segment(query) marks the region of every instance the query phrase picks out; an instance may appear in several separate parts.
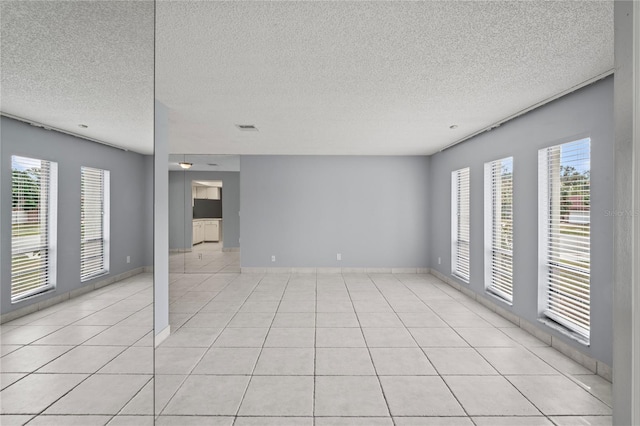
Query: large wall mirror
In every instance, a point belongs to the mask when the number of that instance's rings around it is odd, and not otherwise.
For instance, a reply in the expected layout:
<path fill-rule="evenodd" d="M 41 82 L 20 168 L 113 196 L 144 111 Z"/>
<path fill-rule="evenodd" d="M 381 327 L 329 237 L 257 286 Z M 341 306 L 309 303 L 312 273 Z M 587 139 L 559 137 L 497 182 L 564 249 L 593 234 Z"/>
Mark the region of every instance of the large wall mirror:
<path fill-rule="evenodd" d="M 3 1 L 0 5 L 2 48 L 0 94 L 0 179 L 1 273 L 0 304 L 1 331 L 0 424 L 153 424 L 153 245 L 154 1 L 53 1 L 39 2 Z"/>

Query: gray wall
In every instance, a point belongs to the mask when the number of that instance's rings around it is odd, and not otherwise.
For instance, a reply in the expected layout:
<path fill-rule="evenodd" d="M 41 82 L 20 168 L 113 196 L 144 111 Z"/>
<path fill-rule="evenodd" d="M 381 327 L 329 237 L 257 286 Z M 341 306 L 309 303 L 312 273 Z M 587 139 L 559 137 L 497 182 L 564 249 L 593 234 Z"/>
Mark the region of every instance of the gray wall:
<path fill-rule="evenodd" d="M 504 304 L 505 308 L 559 337 L 589 355 L 612 366 L 612 290 L 613 218 L 604 213 L 613 209 L 613 79 L 610 77 L 531 112 L 500 127 L 431 157 L 430 183 L 432 212 L 431 217 L 431 267 L 446 275 L 451 275 L 451 172 L 462 167 L 471 167 L 471 237 L 471 284 L 463 284 L 479 294 L 484 294 L 483 166 L 485 162 L 509 156 L 514 156 L 514 302 L 512 307 Z M 538 149 L 578 139 L 586 136 L 591 137 L 591 243 L 591 336 L 590 347 L 585 347 L 545 326 L 538 322 Z M 438 264 L 438 257 L 443 260 Z"/>
<path fill-rule="evenodd" d="M 218 180 L 223 182 L 222 193 L 223 221 L 222 219 L 223 248 L 240 248 L 240 172 L 209 172 L 187 171 L 170 171 L 169 176 L 169 249 L 191 249 L 192 233 L 192 209 L 191 186 L 193 180 Z"/>
<path fill-rule="evenodd" d="M 359 267 L 382 268 L 415 268 L 428 266 L 428 220 L 431 203 L 428 190 L 429 168 L 429 157 L 278 156 L 241 156 L 241 204 L 242 226 L 241 232 L 242 250 L 241 262 L 243 267 Z M 336 261 L 336 253 L 342 253 L 342 261 Z M 276 255 L 276 262 L 271 262 L 271 255 Z"/>
<path fill-rule="evenodd" d="M 19 155 L 58 162 L 57 289 L 42 295 L 12 304 L 10 299 L 11 267 L 11 210 L 5 203 L 0 214 L 0 222 L 2 231 L 1 288 L 1 310 L 3 314 L 78 288 L 94 281 L 80 284 L 80 166 L 88 166 L 110 170 L 111 186 L 110 275 L 116 275 L 143 266 L 149 266 L 150 254 L 153 248 L 149 245 L 150 237 L 147 223 L 153 212 L 148 195 L 153 189 L 149 187 L 148 175 L 152 173 L 147 156 L 124 151 L 77 138 L 57 132 L 34 127 L 2 116 L 1 121 L 1 199 L 11 200 L 11 155 Z M 131 264 L 126 264 L 126 256 L 131 256 Z"/>

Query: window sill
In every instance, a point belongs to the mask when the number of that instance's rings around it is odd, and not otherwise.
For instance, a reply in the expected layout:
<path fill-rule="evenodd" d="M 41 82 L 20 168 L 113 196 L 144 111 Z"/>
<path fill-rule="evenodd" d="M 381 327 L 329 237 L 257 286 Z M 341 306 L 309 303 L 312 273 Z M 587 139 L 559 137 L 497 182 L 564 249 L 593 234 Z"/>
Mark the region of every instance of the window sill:
<path fill-rule="evenodd" d="M 590 340 L 582 335 L 569 329 L 565 326 L 547 317 L 537 318 L 539 322 L 554 330 L 586 347 L 590 347 Z"/>

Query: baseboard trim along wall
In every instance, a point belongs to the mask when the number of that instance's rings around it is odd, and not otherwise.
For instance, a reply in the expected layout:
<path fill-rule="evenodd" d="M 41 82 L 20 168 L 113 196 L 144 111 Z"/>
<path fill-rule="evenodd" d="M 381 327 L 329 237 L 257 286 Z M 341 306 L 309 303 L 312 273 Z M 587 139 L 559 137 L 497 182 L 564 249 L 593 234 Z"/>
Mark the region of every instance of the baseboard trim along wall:
<path fill-rule="evenodd" d="M 241 273 L 264 274 L 274 273 L 279 274 L 293 273 L 308 274 L 338 274 L 349 273 L 370 274 L 374 273 L 399 274 L 425 274 L 430 272 L 430 268 L 370 268 L 348 267 L 341 268 L 327 267 L 241 267 Z"/>
<path fill-rule="evenodd" d="M 150 272 L 148 267 L 140 267 L 122 273 L 117 275 L 110 276 L 102 280 L 83 286 L 79 288 L 33 304 L 15 310 L 0 316 L 0 324 L 8 322 L 24 316 L 50 307 L 70 299 L 72 299 L 90 292 L 139 274 L 145 272 Z"/>
<path fill-rule="evenodd" d="M 481 297 L 473 291 L 461 285 L 451 278 L 443 274 L 436 270 L 431 269 L 430 273 L 435 277 L 491 310 L 502 317 L 518 326 L 530 334 L 559 351 L 579 364 L 596 374 L 611 382 L 612 380 L 612 370 L 610 366 L 583 353 L 550 334 L 542 330 L 531 323 L 508 311 L 487 298 Z"/>

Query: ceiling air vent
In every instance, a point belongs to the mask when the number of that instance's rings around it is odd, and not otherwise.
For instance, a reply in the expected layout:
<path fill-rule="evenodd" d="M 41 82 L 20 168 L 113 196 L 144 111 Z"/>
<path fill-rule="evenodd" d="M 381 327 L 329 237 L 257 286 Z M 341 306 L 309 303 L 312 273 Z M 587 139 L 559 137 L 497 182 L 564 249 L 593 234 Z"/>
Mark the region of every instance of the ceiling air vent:
<path fill-rule="evenodd" d="M 211 166 L 218 166 L 218 164 L 214 163 L 209 163 L 206 165 Z"/>
<path fill-rule="evenodd" d="M 236 127 L 241 131 L 258 131 L 257 127 L 255 125 L 245 124 L 236 124 Z"/>

